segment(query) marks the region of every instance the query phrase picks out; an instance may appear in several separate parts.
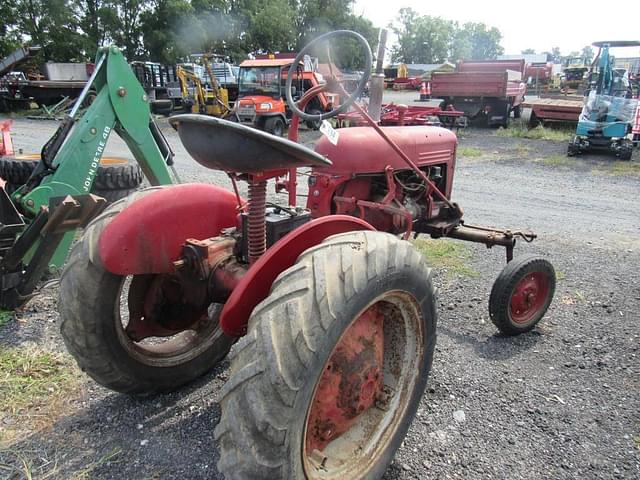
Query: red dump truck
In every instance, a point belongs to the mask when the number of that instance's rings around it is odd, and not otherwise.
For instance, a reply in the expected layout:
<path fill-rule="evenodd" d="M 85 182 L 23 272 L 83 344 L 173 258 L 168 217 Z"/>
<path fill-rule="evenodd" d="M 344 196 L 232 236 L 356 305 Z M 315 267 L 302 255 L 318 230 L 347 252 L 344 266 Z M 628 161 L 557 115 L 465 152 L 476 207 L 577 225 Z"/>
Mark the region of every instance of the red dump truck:
<path fill-rule="evenodd" d="M 433 97 L 442 99 L 441 109 L 445 109 L 452 104 L 456 110 L 464 111 L 468 118 L 485 122 L 489 126 L 506 126 L 512 111 L 516 119 L 520 116 L 526 88 L 523 79 L 525 68 L 525 60 L 490 60 L 486 61 L 459 61 L 454 72 L 434 72 L 431 85 Z"/>

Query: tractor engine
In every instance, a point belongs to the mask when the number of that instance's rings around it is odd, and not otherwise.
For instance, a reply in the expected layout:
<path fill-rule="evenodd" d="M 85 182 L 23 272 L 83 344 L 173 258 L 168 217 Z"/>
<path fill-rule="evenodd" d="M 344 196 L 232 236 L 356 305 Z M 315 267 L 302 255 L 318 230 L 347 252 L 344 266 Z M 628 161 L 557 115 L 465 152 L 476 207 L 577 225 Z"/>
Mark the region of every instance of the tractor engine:
<path fill-rule="evenodd" d="M 354 127 L 339 130 L 338 147 L 324 138 L 317 143 L 316 151 L 328 157 L 334 165 L 313 170 L 309 180 L 309 194 L 307 206 L 314 217 L 336 214 L 345 214 L 360 217 L 379 230 L 397 234 L 420 229 L 420 224 L 447 214 L 444 202 L 434 199 L 432 187 L 425 183 L 376 132 L 369 128 Z M 451 191 L 457 141 L 453 133 L 443 128 L 420 126 L 404 126 L 400 127 L 384 127 L 385 132 L 449 199 Z"/>

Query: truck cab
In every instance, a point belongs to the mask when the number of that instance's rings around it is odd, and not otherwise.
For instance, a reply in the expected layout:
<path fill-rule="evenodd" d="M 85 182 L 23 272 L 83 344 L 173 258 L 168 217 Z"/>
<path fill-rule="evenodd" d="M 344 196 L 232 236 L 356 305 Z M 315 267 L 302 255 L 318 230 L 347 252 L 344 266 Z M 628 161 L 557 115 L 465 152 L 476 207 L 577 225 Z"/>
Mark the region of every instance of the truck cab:
<path fill-rule="evenodd" d="M 286 127 L 290 122 L 292 116 L 285 99 L 285 86 L 287 73 L 294 60 L 293 58 L 266 58 L 246 60 L 240 64 L 238 83 L 238 97 L 235 108 L 235 112 L 239 122 L 248 124 L 277 136 L 282 136 Z M 305 91 L 322 83 L 322 77 L 308 66 L 306 62 L 297 66 L 297 72 L 293 86 L 294 90 L 293 95 L 294 99 L 300 98 Z M 326 94 L 322 94 L 316 97 L 305 109 L 311 113 L 320 113 L 330 110 L 332 103 Z M 319 122 L 307 123 L 308 128 L 319 129 Z"/>

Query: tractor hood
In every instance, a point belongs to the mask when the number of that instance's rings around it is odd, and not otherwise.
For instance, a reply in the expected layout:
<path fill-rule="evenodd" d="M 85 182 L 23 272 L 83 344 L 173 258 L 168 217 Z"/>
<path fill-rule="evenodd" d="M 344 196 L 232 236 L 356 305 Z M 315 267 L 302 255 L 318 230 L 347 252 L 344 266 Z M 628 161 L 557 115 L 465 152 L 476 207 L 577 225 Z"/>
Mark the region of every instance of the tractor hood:
<path fill-rule="evenodd" d="M 344 175 L 366 173 L 382 173 L 388 165 L 395 169 L 405 169 L 409 168 L 405 162 L 387 143 L 376 131 L 369 127 L 351 127 L 337 130 L 339 134 L 337 145 L 333 145 L 324 135 L 317 143 L 315 151 L 327 157 L 332 162 L 331 166 L 314 168 L 319 172 Z M 454 133 L 444 128 L 427 126 L 395 126 L 393 127 L 383 127 L 384 132 L 400 147 L 411 160 L 419 166 L 453 162 L 457 139 Z"/>

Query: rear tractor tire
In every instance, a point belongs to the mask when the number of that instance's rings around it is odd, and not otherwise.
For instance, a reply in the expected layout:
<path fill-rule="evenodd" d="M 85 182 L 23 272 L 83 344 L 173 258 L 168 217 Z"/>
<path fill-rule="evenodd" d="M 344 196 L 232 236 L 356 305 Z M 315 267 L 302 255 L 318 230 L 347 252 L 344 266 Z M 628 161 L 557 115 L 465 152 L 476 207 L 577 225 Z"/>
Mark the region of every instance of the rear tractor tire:
<path fill-rule="evenodd" d="M 103 157 L 95 177 L 91 193 L 103 197 L 110 203 L 125 197 L 139 188 L 144 178 L 140 166 L 136 163 L 130 162 L 127 158 L 111 157 Z M 10 194 L 26 183 L 40 160 L 40 154 L 33 154 L 14 157 L 0 157 L 0 177 L 6 181 L 5 190 Z"/>
<path fill-rule="evenodd" d="M 218 467 L 227 479 L 376 479 L 382 476 L 407 432 L 425 388 L 436 341 L 435 292 L 425 260 L 410 244 L 386 233 L 366 231 L 336 235 L 302 253 L 295 265 L 281 273 L 272 286 L 270 295 L 255 308 L 249 321 L 248 332 L 234 350 L 230 377 L 221 394 L 221 419 L 215 433 L 221 455 Z"/>
<path fill-rule="evenodd" d="M 225 357 L 235 339 L 224 334 L 219 327 L 217 321 L 220 308 L 211 305 L 208 312 L 194 312 L 186 322 L 190 306 L 175 299 L 178 282 L 169 275 L 137 275 L 126 277 L 110 273 L 94 257 L 101 232 L 117 214 L 136 200 L 162 187 L 153 187 L 138 192 L 110 206 L 88 226 L 82 239 L 73 249 L 61 277 L 58 305 L 62 321 L 61 332 L 67 348 L 82 370 L 103 386 L 119 392 L 141 395 L 170 391 L 204 374 Z M 149 335 L 140 340 L 127 329 L 131 305 L 145 305 L 152 298 L 152 308 L 161 307 L 166 314 L 162 316 L 167 322 L 160 325 L 145 318 L 136 325 L 150 326 L 161 332 L 161 328 L 170 328 L 177 333 L 168 336 L 165 331 L 156 336 Z M 181 328 L 180 319 L 186 325 Z"/>
<path fill-rule="evenodd" d="M 489 301 L 489 311 L 491 320 L 504 335 L 512 336 L 527 332 L 533 329 L 545 314 L 552 301 L 556 284 L 556 277 L 554 268 L 547 260 L 537 257 L 529 255 L 513 259 L 502 271 L 493 285 Z"/>

